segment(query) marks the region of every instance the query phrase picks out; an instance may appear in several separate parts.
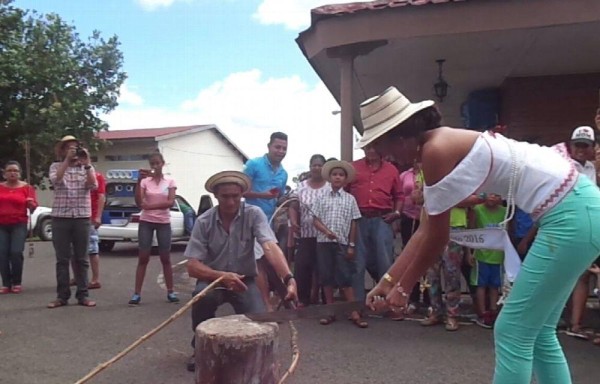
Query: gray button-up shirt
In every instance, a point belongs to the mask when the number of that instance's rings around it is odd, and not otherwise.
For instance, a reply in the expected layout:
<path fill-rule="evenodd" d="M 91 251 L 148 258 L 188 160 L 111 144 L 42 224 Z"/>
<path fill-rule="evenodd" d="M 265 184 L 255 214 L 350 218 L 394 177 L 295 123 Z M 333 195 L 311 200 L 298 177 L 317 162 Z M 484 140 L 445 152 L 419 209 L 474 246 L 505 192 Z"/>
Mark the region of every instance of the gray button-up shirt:
<path fill-rule="evenodd" d="M 261 245 L 268 241 L 277 242 L 270 228 L 265 214 L 258 207 L 242 203 L 237 215 L 231 224 L 229 234 L 224 230 L 218 211 L 218 206 L 210 209 L 198 218 L 193 228 L 190 239 L 184 253 L 185 257 L 199 260 L 214 270 L 232 272 L 254 278 L 257 274 L 254 252 L 255 238 Z"/>

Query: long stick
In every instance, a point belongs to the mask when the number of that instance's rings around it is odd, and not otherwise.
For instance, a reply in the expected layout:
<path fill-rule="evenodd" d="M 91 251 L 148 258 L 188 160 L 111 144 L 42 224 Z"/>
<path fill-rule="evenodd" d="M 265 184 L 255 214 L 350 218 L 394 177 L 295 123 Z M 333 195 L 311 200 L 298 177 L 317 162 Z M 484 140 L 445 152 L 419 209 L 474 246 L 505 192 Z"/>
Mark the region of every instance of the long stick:
<path fill-rule="evenodd" d="M 298 345 L 298 332 L 293 322 L 289 320 L 289 324 L 291 332 L 291 341 L 290 341 L 292 352 L 292 362 L 290 366 L 286 371 L 278 383 L 281 384 L 294 372 L 299 361 L 300 355 L 300 351 Z"/>
<path fill-rule="evenodd" d="M 87 382 L 92 378 L 105 369 L 109 367 L 114 363 L 119 360 L 138 346 L 158 332 L 179 317 L 194 304 L 203 297 L 223 279 L 221 277 L 215 280 L 189 301 L 169 318 L 155 328 L 148 332 L 118 354 L 106 362 L 99 365 L 85 376 L 76 382 L 75 384 L 83 384 Z"/>

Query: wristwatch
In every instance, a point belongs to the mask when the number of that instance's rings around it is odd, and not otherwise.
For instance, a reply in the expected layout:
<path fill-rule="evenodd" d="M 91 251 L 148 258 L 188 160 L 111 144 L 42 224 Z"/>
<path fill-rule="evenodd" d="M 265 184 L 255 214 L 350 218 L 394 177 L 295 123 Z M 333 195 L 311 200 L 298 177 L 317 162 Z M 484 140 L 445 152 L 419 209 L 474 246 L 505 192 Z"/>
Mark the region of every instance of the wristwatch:
<path fill-rule="evenodd" d="M 284 284 L 287 286 L 290 280 L 293 279 L 294 279 L 294 275 L 292 273 L 288 273 L 283 279 Z"/>

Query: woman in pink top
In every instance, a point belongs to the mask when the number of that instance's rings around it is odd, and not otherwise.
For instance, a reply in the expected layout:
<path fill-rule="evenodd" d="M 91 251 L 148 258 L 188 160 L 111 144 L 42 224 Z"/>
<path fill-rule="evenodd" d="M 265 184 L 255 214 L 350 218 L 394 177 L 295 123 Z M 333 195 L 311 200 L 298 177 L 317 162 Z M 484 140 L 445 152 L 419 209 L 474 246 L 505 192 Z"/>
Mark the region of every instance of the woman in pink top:
<path fill-rule="evenodd" d="M 404 245 L 406 245 L 419 226 L 422 206 L 422 186 L 417 176 L 421 170 L 420 163 L 415 162 L 414 166 L 400 174 L 400 181 L 403 200 L 401 212 L 400 231 L 402 239 Z M 413 287 L 410 295 L 407 313 L 412 314 L 418 309 L 421 299 L 421 285 L 418 281 Z M 423 295 L 423 304 L 426 309 L 431 305 L 428 289 Z"/>
<path fill-rule="evenodd" d="M 138 231 L 139 256 L 136 274 L 135 291 L 129 303 L 131 305 L 138 305 L 142 299 L 140 295 L 147 267 L 150 257 L 153 236 L 155 232 L 158 243 L 159 255 L 168 292 L 167 298 L 169 302 L 179 302 L 178 298 L 173 291 L 173 276 L 170 258 L 171 237 L 170 208 L 174 205 L 176 185 L 174 180 L 163 175 L 162 171 L 165 161 L 161 153 L 153 153 L 149 159 L 150 170 L 140 169 L 135 195 L 136 205 L 142 209 Z"/>

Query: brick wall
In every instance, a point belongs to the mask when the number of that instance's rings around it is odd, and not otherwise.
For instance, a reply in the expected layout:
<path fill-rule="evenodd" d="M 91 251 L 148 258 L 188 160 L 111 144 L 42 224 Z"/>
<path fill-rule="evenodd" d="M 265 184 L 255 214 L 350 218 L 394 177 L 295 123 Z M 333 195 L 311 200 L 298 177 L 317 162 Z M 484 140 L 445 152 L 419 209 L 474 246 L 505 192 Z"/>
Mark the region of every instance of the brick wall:
<path fill-rule="evenodd" d="M 508 124 L 509 129 L 508 134 L 516 139 L 523 140 L 535 138 L 538 143 L 548 145 L 567 140 L 570 134 L 575 127 L 582 125 L 594 126 L 594 116 L 599 105 L 600 73 L 589 74 L 535 77 L 508 78 L 502 86 L 502 99 L 500 121 L 504 124 Z"/>

